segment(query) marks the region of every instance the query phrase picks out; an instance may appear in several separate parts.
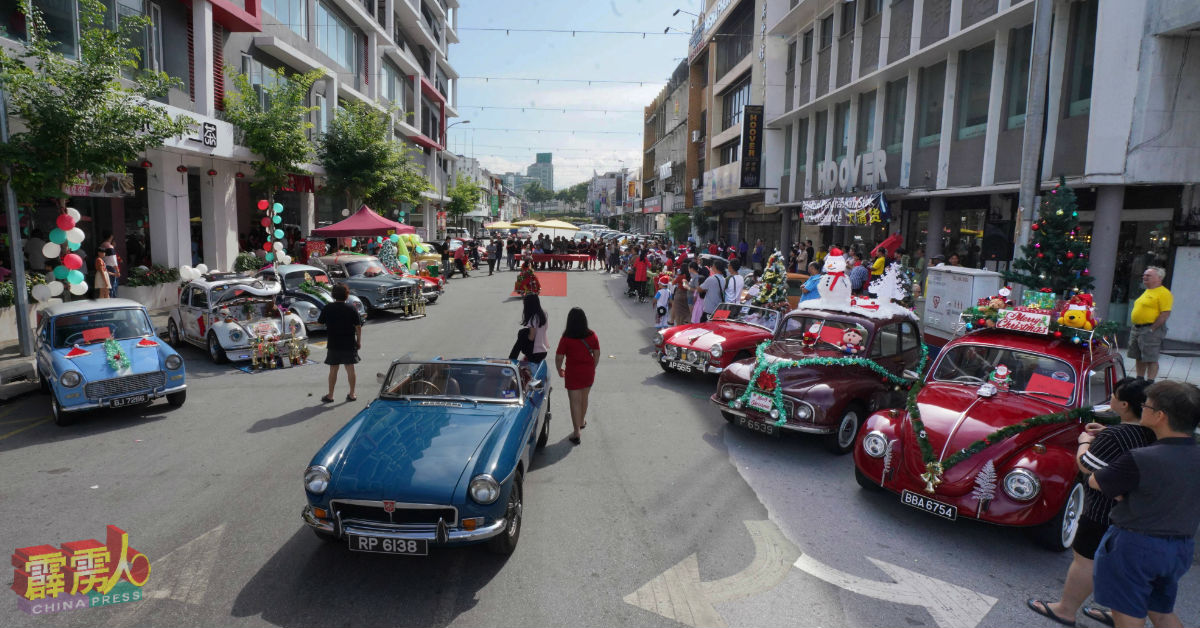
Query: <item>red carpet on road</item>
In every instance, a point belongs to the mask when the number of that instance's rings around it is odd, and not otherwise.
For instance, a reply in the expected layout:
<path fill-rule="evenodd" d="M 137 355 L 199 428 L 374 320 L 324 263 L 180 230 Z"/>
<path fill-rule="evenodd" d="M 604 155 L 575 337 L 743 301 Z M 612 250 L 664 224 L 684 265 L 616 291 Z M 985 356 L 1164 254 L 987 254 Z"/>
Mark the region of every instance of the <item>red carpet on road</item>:
<path fill-rule="evenodd" d="M 535 274 L 539 281 L 541 288 L 540 297 L 567 297 L 567 273 L 563 272 L 543 272 L 535 271 Z M 512 291 L 510 296 L 519 296 L 516 291 Z"/>

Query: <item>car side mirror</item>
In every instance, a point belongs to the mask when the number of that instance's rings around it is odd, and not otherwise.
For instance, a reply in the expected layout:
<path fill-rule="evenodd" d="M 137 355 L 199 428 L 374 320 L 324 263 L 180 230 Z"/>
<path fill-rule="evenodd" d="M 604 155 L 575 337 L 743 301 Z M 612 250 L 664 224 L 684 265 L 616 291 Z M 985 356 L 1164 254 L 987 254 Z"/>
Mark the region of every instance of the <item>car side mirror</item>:
<path fill-rule="evenodd" d="M 1096 404 L 1091 407 L 1091 411 L 1095 414 L 1111 414 L 1111 406 L 1107 402 L 1102 404 Z"/>
<path fill-rule="evenodd" d="M 542 390 L 545 384 L 544 380 L 540 379 L 535 379 L 530 382 L 528 386 L 529 390 Z"/>
<path fill-rule="evenodd" d="M 377 381 L 382 384 L 383 383 L 385 378 L 385 374 L 381 372 L 377 372 L 376 377 Z"/>
<path fill-rule="evenodd" d="M 909 369 L 905 369 L 900 376 L 906 379 L 915 381 L 920 379 L 920 375 L 914 371 Z"/>

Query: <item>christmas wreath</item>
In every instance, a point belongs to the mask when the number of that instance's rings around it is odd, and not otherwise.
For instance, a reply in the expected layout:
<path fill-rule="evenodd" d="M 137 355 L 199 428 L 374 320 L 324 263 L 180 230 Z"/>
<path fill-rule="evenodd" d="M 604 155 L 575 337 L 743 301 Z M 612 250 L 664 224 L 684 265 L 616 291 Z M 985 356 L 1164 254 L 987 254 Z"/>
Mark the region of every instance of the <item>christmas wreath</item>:
<path fill-rule="evenodd" d="M 115 371 L 130 368 L 130 361 L 127 355 L 122 350 L 120 346 L 116 340 L 110 337 L 105 340 L 103 345 L 106 356 L 106 362 L 109 367 Z"/>

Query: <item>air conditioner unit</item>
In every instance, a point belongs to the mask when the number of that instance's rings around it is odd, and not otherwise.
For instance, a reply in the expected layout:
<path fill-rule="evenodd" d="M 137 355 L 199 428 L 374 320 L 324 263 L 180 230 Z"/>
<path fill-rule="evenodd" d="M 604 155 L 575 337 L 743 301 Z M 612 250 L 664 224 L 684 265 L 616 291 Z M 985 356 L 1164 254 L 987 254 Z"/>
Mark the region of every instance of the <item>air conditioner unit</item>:
<path fill-rule="evenodd" d="M 692 142 L 695 143 L 699 142 L 701 137 L 701 134 L 700 130 L 693 130 L 692 133 Z"/>

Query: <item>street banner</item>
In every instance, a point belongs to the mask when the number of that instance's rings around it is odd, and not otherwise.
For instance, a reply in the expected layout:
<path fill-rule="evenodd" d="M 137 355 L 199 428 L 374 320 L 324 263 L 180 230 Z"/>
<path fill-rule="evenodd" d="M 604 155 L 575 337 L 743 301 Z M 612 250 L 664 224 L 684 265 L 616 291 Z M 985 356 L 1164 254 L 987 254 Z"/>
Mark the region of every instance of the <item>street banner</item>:
<path fill-rule="evenodd" d="M 740 188 L 761 188 L 761 162 L 763 105 L 747 105 L 743 107 L 742 120 L 741 154 L 740 165 Z"/>

